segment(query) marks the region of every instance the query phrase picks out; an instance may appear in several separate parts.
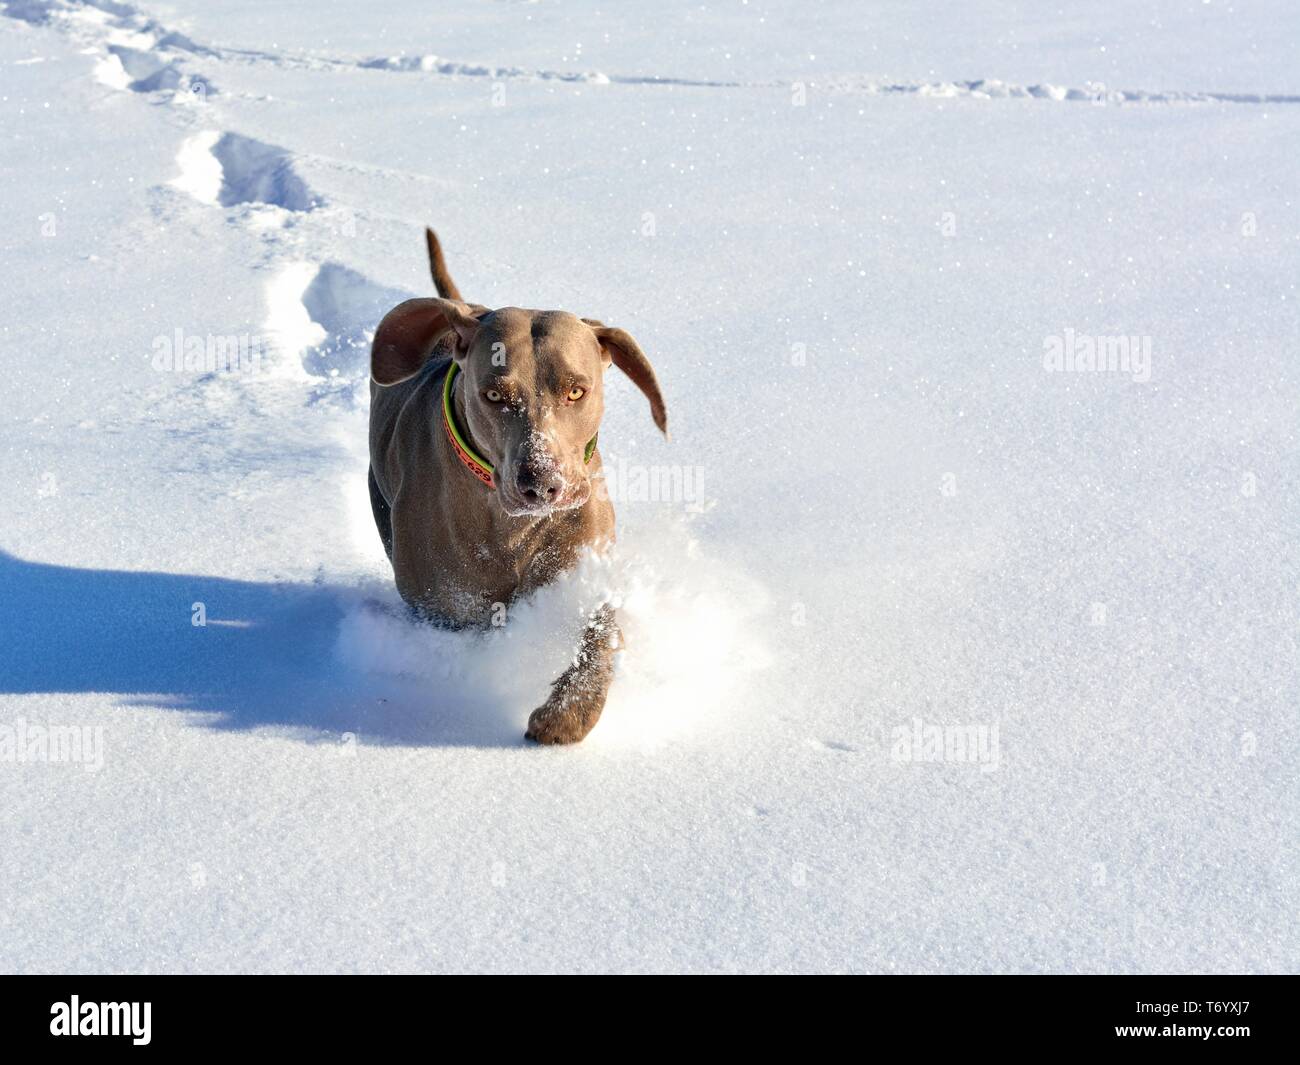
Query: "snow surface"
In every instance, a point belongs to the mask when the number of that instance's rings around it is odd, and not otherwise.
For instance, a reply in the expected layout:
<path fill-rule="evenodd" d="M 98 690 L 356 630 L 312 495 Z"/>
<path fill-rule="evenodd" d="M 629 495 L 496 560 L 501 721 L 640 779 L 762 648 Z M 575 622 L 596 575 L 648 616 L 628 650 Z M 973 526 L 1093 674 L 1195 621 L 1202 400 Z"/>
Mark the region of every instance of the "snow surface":
<path fill-rule="evenodd" d="M 1292 3 L 972 4 L 539 4 L 165 3 L 9 0 L 0 19 L 5 403 L 0 419 L 0 732 L 77 725 L 103 737 L 102 765 L 0 760 L 0 968 L 18 971 L 1277 971 L 1297 968 L 1297 186 L 1300 140 L 1297 10 Z M 430 633 L 401 621 L 365 493 L 366 354 L 370 329 L 394 301 L 430 290 L 419 227 L 437 226 L 458 284 L 476 302 L 564 308 L 628 328 L 657 364 L 675 436 L 659 440 L 639 393 L 613 377 L 600 445 L 610 468 L 678 467 L 696 473 L 690 500 L 618 502 L 620 549 L 517 608 L 508 627 L 485 637 Z M 630 639 L 604 720 L 581 747 L 539 750 L 521 739 L 584 606 L 613 596 Z M 1045 344 L 1067 334 L 1150 338 L 1150 374 L 1046 372 Z M 253 373 L 156 370 L 176 332 L 251 340 Z M 983 762 L 901 760 L 915 721 L 998 730 Z"/>

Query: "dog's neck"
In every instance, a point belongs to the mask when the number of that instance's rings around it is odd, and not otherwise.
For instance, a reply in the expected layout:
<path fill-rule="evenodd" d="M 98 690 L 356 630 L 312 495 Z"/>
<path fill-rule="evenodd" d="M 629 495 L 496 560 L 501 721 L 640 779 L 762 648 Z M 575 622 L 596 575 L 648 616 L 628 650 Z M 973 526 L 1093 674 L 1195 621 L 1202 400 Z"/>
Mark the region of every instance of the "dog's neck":
<path fill-rule="evenodd" d="M 468 430 L 467 411 L 463 382 L 464 375 L 453 362 L 447 369 L 440 391 L 442 395 L 441 410 L 444 433 L 457 460 L 478 481 L 491 493 L 495 488 L 495 469 L 472 439 Z"/>
<path fill-rule="evenodd" d="M 452 402 L 456 423 L 467 442 L 474 449 L 476 453 L 482 455 L 483 453 L 471 436 L 466 415 L 466 406 L 464 393 L 465 387 L 465 372 L 459 372 L 452 384 Z M 453 372 L 454 363 L 448 367 L 447 373 Z"/>

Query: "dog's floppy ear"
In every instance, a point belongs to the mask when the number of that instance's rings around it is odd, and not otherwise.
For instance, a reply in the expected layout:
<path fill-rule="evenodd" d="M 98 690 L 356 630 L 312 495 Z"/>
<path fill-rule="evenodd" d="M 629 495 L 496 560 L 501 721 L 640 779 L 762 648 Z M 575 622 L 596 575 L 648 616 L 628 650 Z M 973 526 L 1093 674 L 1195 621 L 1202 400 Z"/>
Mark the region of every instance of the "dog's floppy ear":
<path fill-rule="evenodd" d="M 608 366 L 611 361 L 639 388 L 649 401 L 653 420 L 664 435 L 668 436 L 666 406 L 655 373 L 647 357 L 633 338 L 625 330 L 606 326 L 597 319 L 581 319 L 592 328 L 601 346 L 604 364 Z"/>
<path fill-rule="evenodd" d="M 376 330 L 371 353 L 371 379 L 381 386 L 397 384 L 410 378 L 424 365 L 440 338 L 452 332 L 455 336 L 455 357 L 460 358 L 466 353 L 479 326 L 477 319 L 487 312 L 485 308 L 442 298 L 416 298 L 401 303 L 386 315 Z"/>

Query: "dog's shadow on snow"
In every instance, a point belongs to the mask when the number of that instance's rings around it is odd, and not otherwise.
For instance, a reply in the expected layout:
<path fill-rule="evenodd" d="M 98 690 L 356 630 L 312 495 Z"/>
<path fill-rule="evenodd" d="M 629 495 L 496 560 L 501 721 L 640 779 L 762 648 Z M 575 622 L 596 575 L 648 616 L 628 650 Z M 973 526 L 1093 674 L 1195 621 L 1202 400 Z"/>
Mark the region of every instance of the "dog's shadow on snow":
<path fill-rule="evenodd" d="M 122 705 L 160 707 L 203 714 L 193 720 L 201 727 L 241 730 L 269 727 L 287 731 L 308 743 L 351 743 L 427 746 L 522 746 L 528 707 L 507 707 L 463 682 L 432 691 L 430 682 L 354 671 L 341 663 L 337 650 L 340 621 L 362 599 L 358 590 L 321 583 L 259 583 L 196 575 L 75 568 L 25 561 L 0 550 L 0 694 L 104 692 L 120 696 Z"/>

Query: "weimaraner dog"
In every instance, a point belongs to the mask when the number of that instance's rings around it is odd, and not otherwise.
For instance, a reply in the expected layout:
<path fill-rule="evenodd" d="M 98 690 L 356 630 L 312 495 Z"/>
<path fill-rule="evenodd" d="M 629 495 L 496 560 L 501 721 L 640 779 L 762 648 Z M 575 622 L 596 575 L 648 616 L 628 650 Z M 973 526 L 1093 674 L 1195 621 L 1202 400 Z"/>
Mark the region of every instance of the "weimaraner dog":
<path fill-rule="evenodd" d="M 650 362 L 628 332 L 564 312 L 506 307 L 494 310 L 461 301 L 433 230 L 425 230 L 437 298 L 415 298 L 397 305 L 380 322 L 372 344 L 369 488 L 375 520 L 403 600 L 424 619 L 454 627 L 487 627 L 516 598 L 528 595 L 574 564 L 583 547 L 603 548 L 614 540 L 614 511 L 606 493 L 592 488 L 602 477 L 597 435 L 603 413 L 602 374 L 612 363 L 629 376 L 648 399 L 655 424 L 666 434 L 666 407 Z M 569 666 L 553 683 L 549 698 L 529 716 L 526 737 L 543 744 L 574 743 L 584 738 L 596 723 L 605 704 L 620 636 L 614 609 L 604 604 L 590 615 Z"/>

